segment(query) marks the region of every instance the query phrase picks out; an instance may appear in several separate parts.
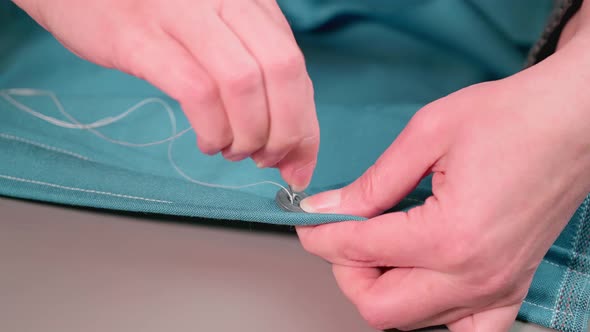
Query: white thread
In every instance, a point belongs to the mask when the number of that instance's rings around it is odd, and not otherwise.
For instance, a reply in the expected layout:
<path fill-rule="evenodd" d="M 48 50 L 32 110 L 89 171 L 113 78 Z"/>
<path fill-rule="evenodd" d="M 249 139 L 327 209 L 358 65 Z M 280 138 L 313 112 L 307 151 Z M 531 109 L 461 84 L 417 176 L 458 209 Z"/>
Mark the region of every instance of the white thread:
<path fill-rule="evenodd" d="M 71 187 L 64 186 L 51 183 L 44 182 L 16 177 L 5 175 L 0 174 L 0 178 L 15 181 L 33 184 L 46 186 L 65 190 L 76 191 L 95 194 L 111 196 L 115 197 L 153 202 L 170 204 L 174 202 L 169 201 L 153 199 L 135 196 L 133 196 L 108 192 Z"/>
<path fill-rule="evenodd" d="M 549 310 L 549 311 L 570 316 L 573 316 L 573 314 L 564 312 L 562 311 L 551 308 L 526 301 L 523 301 L 523 303 L 527 303 L 526 304 L 541 308 L 542 309 Z"/>
<path fill-rule="evenodd" d="M 582 205 L 584 211 L 574 237 L 570 242 L 570 244 L 573 249 L 573 253 L 569 261 L 572 262 L 578 254 L 576 250 L 578 243 L 583 227 L 584 221 L 586 217 L 586 214 L 588 210 L 588 200 L 586 199 Z M 565 287 L 565 282 L 568 280 L 572 270 L 568 268 L 565 272 L 560 282 L 559 291 L 556 297 L 554 304 L 556 308 L 559 306 L 559 303 L 562 298 Z M 557 318 L 554 314 L 550 322 L 550 326 L 554 326 Z"/>
<path fill-rule="evenodd" d="M 160 104 L 168 114 L 171 121 L 171 125 L 175 128 L 176 119 L 172 110 L 168 104 L 159 98 L 148 98 L 141 101 L 115 117 L 109 117 L 87 124 L 82 124 L 67 112 L 62 104 L 54 93 L 49 91 L 29 89 L 10 89 L 6 90 L 0 90 L 0 95 L 8 102 L 18 109 L 42 120 L 59 127 L 70 129 L 78 129 L 91 131 L 94 134 L 112 143 L 132 147 L 147 147 L 162 144 L 180 137 L 191 130 L 190 127 L 165 139 L 146 143 L 135 143 L 115 140 L 110 138 L 93 129 L 107 126 L 115 123 L 123 119 L 140 108 L 150 104 Z M 37 96 L 45 96 L 50 98 L 60 112 L 74 123 L 66 122 L 43 114 L 32 109 L 13 98 L 12 96 L 26 96 L 30 97 Z"/>
<path fill-rule="evenodd" d="M 242 185 L 237 185 L 233 186 L 208 183 L 194 179 L 181 170 L 179 166 L 175 163 L 172 154 L 172 148 L 175 141 L 182 136 L 193 129 L 189 127 L 177 133 L 176 118 L 173 111 L 168 103 L 158 98 L 148 98 L 143 100 L 116 116 L 104 118 L 91 123 L 83 124 L 65 110 L 65 108 L 58 98 L 53 92 L 49 91 L 25 88 L 14 88 L 12 89 L 0 90 L 0 95 L 9 103 L 17 109 L 53 125 L 64 128 L 71 129 L 87 130 L 98 137 L 111 143 L 129 147 L 145 147 L 159 145 L 168 142 L 168 159 L 170 164 L 179 175 L 188 181 L 203 186 L 217 188 L 234 190 L 247 188 L 265 184 L 275 185 L 285 191 L 293 202 L 292 193 L 286 188 L 280 184 L 272 181 L 264 181 Z M 160 104 L 169 116 L 172 134 L 167 138 L 161 140 L 145 143 L 136 143 L 112 139 L 95 129 L 113 124 L 123 119 L 132 113 L 149 104 Z M 72 122 L 63 121 L 43 114 L 30 108 L 11 96 L 31 97 L 38 96 L 45 96 L 51 99 L 60 113 Z"/>
<path fill-rule="evenodd" d="M 590 278 L 590 274 L 586 273 L 576 270 L 571 269 L 570 267 L 566 267 L 566 270 L 570 271 L 570 272 L 584 276 Z M 559 265 L 549 261 L 545 259 L 542 261 L 548 264 L 559 268 L 563 268 L 564 266 Z"/>
<path fill-rule="evenodd" d="M 587 298 L 585 304 L 582 304 L 581 306 L 583 311 L 586 312 L 589 304 L 590 302 L 590 296 L 588 297 Z M 583 287 L 581 292 L 579 293 L 583 295 L 585 291 L 589 283 L 588 279 L 585 279 L 584 283 L 584 287 Z M 574 317 L 574 321 L 572 325 L 573 326 L 577 326 L 578 318 L 585 315 L 575 315 Z"/>
<path fill-rule="evenodd" d="M 90 159 L 86 157 L 76 153 L 66 150 L 58 148 L 41 143 L 26 139 L 17 136 L 9 135 L 4 133 L 0 133 L 0 138 L 4 138 L 4 139 L 16 141 L 24 143 L 48 150 L 72 156 L 85 161 L 90 161 Z"/>
<path fill-rule="evenodd" d="M 549 261 L 545 259 L 543 259 L 543 263 L 544 262 L 550 265 L 561 268 L 563 267 L 561 266 L 560 265 Z"/>

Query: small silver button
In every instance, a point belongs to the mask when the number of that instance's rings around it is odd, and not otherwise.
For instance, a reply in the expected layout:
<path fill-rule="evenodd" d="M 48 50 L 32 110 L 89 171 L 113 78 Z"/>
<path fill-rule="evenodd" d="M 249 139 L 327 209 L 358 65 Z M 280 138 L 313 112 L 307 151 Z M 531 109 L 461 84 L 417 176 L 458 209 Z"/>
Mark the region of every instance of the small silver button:
<path fill-rule="evenodd" d="M 305 193 L 301 192 L 291 192 L 293 199 L 292 201 L 289 194 L 286 190 L 282 189 L 277 192 L 275 200 L 278 206 L 285 211 L 290 212 L 305 212 L 300 207 L 300 201 L 309 196 Z"/>

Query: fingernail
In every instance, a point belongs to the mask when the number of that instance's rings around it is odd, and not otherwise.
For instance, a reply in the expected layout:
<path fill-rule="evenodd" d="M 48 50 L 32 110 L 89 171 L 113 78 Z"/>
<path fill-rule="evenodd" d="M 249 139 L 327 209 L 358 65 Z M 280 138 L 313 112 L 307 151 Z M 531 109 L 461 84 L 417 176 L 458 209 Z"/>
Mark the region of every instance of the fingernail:
<path fill-rule="evenodd" d="M 339 208 L 341 199 L 339 191 L 329 191 L 310 197 L 303 199 L 300 203 L 300 208 L 306 212 L 311 213 L 328 213 L 336 211 Z"/>
<path fill-rule="evenodd" d="M 290 183 L 294 191 L 303 192 L 307 187 L 312 177 L 315 166 L 315 161 L 314 163 L 310 163 L 298 169 L 289 177 Z"/>
<path fill-rule="evenodd" d="M 310 198 L 304 198 L 300 203 L 300 208 L 304 211 L 308 213 L 316 213 L 315 209 L 313 207 L 313 203 L 312 203 Z"/>
<path fill-rule="evenodd" d="M 306 188 L 305 186 L 293 185 L 291 185 L 291 189 L 292 188 L 294 192 L 303 192 Z"/>

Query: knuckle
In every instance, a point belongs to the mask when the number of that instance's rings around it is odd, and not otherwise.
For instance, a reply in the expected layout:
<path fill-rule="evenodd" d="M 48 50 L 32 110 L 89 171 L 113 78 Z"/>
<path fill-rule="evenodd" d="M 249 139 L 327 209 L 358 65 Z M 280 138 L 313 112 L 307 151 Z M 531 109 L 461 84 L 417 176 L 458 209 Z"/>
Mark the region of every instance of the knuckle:
<path fill-rule="evenodd" d="M 210 155 L 210 156 L 215 154 L 221 150 L 216 147 L 207 143 L 205 143 L 202 141 L 198 141 L 197 144 L 199 149 L 203 154 Z"/>
<path fill-rule="evenodd" d="M 304 250 L 314 255 L 317 255 L 318 253 L 316 249 L 318 249 L 317 248 L 314 243 L 310 238 L 309 236 L 299 236 L 299 239 L 302 246 Z"/>
<path fill-rule="evenodd" d="M 442 116 L 438 113 L 440 113 L 437 108 L 431 104 L 426 106 L 415 113 L 408 125 L 409 129 L 417 132 L 421 135 L 428 135 L 430 136 L 435 135 L 441 131 L 443 123 Z"/>
<path fill-rule="evenodd" d="M 246 135 L 242 135 L 245 137 L 239 137 L 235 138 L 231 146 L 232 151 L 237 154 L 245 154 L 250 155 L 260 150 L 265 144 L 267 140 L 267 135 L 262 132 L 258 131 Z"/>
<path fill-rule="evenodd" d="M 132 75 L 142 78 L 142 73 L 144 69 L 142 65 L 146 55 L 150 53 L 150 43 L 145 43 L 145 35 L 132 26 L 126 26 L 125 29 L 121 29 L 116 39 L 112 43 L 113 64 L 115 68 Z"/>
<path fill-rule="evenodd" d="M 272 74 L 284 79 L 290 79 L 297 78 L 304 74 L 306 70 L 305 61 L 302 53 L 299 50 L 295 51 L 285 52 L 285 54 L 281 56 L 274 58 L 270 64 L 268 69 Z"/>
<path fill-rule="evenodd" d="M 215 154 L 222 150 L 231 144 L 231 135 L 213 135 L 212 137 L 208 137 L 204 138 L 204 141 L 199 141 L 199 147 L 203 153 L 211 155 L 211 154 Z"/>
<path fill-rule="evenodd" d="M 222 149 L 230 145 L 232 145 L 231 144 L 233 140 L 233 136 L 230 128 L 228 126 L 225 130 L 221 130 L 214 140 L 213 143 L 221 149 Z"/>
<path fill-rule="evenodd" d="M 367 169 L 366 173 L 359 180 L 358 189 L 359 197 L 356 197 L 360 202 L 362 204 L 366 207 L 371 208 L 377 210 L 386 210 L 388 207 L 381 206 L 378 192 L 380 185 L 383 185 L 380 180 L 380 177 L 378 167 L 378 162 Z M 350 196 L 345 194 L 344 195 L 343 200 L 348 201 L 346 196 Z M 354 203 L 358 204 L 359 202 Z"/>
<path fill-rule="evenodd" d="M 281 155 L 286 153 L 290 151 L 297 146 L 303 141 L 302 137 L 298 135 L 288 135 L 283 137 L 273 139 L 268 142 L 268 147 L 267 151 L 269 155 Z"/>
<path fill-rule="evenodd" d="M 389 324 L 386 313 L 382 311 L 374 301 L 363 299 L 357 303 L 357 307 L 360 314 L 363 319 L 373 328 L 379 330 L 383 330 L 393 327 Z"/>
<path fill-rule="evenodd" d="M 309 125 L 310 124 L 298 116 L 290 116 L 287 118 L 282 120 L 281 122 L 289 125 L 282 125 L 280 129 L 276 128 L 272 136 L 272 144 L 280 149 L 291 148 L 302 145 L 309 146 L 319 146 L 319 129 L 317 130 Z"/>
<path fill-rule="evenodd" d="M 247 65 L 243 66 L 239 69 L 227 74 L 222 78 L 221 83 L 230 92 L 236 94 L 246 94 L 251 93 L 257 89 L 262 86 L 262 75 L 257 65 L 253 64 L 254 65 Z"/>
<path fill-rule="evenodd" d="M 225 122 L 217 123 L 211 127 L 201 126 L 196 127 L 195 130 L 197 134 L 197 145 L 202 152 L 209 155 L 215 154 L 230 146 L 233 140 L 233 135 L 228 123 L 224 121 Z"/>
<path fill-rule="evenodd" d="M 297 134 L 292 134 L 284 137 L 279 140 L 280 147 L 281 146 L 287 148 L 291 148 L 300 144 L 304 139 L 303 135 Z"/>
<path fill-rule="evenodd" d="M 194 81 L 194 86 L 188 85 L 186 91 L 182 91 L 184 96 L 188 98 L 193 95 L 196 100 L 202 102 L 209 101 L 220 98 L 219 91 L 217 86 L 213 80 L 209 78 L 201 78 L 197 81 Z"/>
<path fill-rule="evenodd" d="M 171 97 L 183 103 L 191 104 L 198 103 L 196 104 L 208 103 L 220 98 L 220 96 L 218 88 L 214 81 L 206 77 L 200 77 L 200 78 L 192 80 L 183 84 L 178 84 L 173 92 L 171 92 Z"/>

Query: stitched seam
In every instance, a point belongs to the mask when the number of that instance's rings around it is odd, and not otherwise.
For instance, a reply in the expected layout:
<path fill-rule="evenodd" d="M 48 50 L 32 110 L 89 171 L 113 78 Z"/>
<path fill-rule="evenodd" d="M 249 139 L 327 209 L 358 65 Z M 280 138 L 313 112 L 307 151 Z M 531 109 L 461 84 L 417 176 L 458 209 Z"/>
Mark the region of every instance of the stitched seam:
<path fill-rule="evenodd" d="M 82 189 L 83 188 L 70 187 L 49 183 L 33 180 L 4 175 L 0 174 L 0 178 L 8 180 L 33 184 L 51 187 L 64 190 L 83 192 L 93 194 L 103 195 L 115 197 L 152 202 L 161 203 L 171 204 L 174 202 L 168 201 L 160 200 L 128 195 L 94 190 Z"/>
<path fill-rule="evenodd" d="M 590 274 L 586 273 L 576 270 L 572 269 L 569 267 L 568 266 L 566 270 L 570 270 L 570 272 L 576 273 L 576 274 L 590 278 Z M 564 266 L 557 264 L 556 264 L 545 259 L 543 259 L 543 262 L 556 267 L 563 268 Z"/>
<path fill-rule="evenodd" d="M 565 270 L 565 272 L 560 283 L 559 292 L 555 300 L 554 306 L 557 313 L 558 309 L 556 309 L 560 306 L 562 297 L 563 297 L 566 283 L 569 278 L 571 269 Z M 576 250 L 579 237 L 583 228 L 583 218 L 580 218 L 580 222 L 577 229 L 576 234 L 570 243 L 570 244 L 574 251 Z M 554 315 L 553 316 L 550 322 L 550 326 L 556 329 L 555 325 L 557 317 L 558 316 Z M 568 263 L 568 267 L 572 263 L 576 255 L 575 251 L 570 258 Z M 584 205 L 587 204 L 586 200 Z M 587 206 L 583 207 L 587 209 Z M 580 217 L 584 217 L 585 214 Z"/>
<path fill-rule="evenodd" d="M 556 313 L 558 313 L 566 315 L 573 316 L 571 313 L 568 313 L 564 312 L 551 308 L 537 304 L 527 301 L 523 301 L 523 303 L 537 307 L 543 309 Z"/>
<path fill-rule="evenodd" d="M 588 303 L 588 299 L 585 304 L 583 303 L 577 303 L 581 308 L 584 313 L 580 315 L 576 314 L 572 323 L 572 326 L 577 327 L 578 318 L 581 316 L 586 318 L 586 312 Z M 589 221 L 588 219 L 588 215 L 590 212 L 590 204 L 586 204 L 584 211 L 581 217 L 582 225 Z M 580 296 L 583 296 L 586 289 L 588 285 L 588 278 L 584 278 L 584 284 L 580 293 L 579 292 Z M 575 257 L 579 259 L 580 257 L 579 251 L 585 249 L 582 247 L 578 249 L 580 250 L 576 250 L 578 246 L 574 249 Z M 574 263 L 577 266 L 585 263 L 580 263 L 578 259 L 578 261 L 574 261 Z M 577 283 L 579 282 L 579 278 L 574 280 L 574 282 Z M 578 241 L 577 245 L 582 245 L 584 244 Z M 572 287 L 572 294 L 575 290 L 575 287 Z M 588 199 L 588 196 L 585 201 L 585 203 Z"/>
<path fill-rule="evenodd" d="M 47 150 L 64 154 L 86 161 L 90 161 L 90 159 L 86 157 L 76 153 L 66 150 L 51 146 L 41 143 L 29 140 L 21 137 L 10 135 L 4 133 L 0 133 L 0 138 L 3 138 L 7 140 L 11 140 L 31 145 Z"/>
<path fill-rule="evenodd" d="M 585 314 L 582 315 L 583 319 L 587 320 L 590 313 L 589 314 L 590 302 L 590 296 L 588 296 L 585 303 L 582 307 L 582 309 Z M 581 293 L 583 297 L 584 292 L 587 287 L 589 283 L 589 279 L 587 279 L 586 278 L 584 287 L 582 292 Z M 586 212 L 586 219 L 588 220 L 583 220 L 583 222 L 590 222 L 590 218 L 588 218 L 588 209 L 590 209 L 590 207 L 588 207 Z M 577 319 L 576 319 L 574 323 L 577 323 Z"/>
<path fill-rule="evenodd" d="M 586 302 L 584 306 L 583 307 L 584 312 L 587 314 L 583 315 L 583 317 L 587 319 L 589 314 L 588 312 L 590 307 L 590 296 L 588 296 L 586 300 Z M 589 280 L 586 280 L 585 286 L 584 289 L 588 286 L 589 282 Z"/>
<path fill-rule="evenodd" d="M 576 315 L 574 316 L 574 320 L 572 324 L 574 327 L 577 326 L 578 320 L 579 317 L 582 316 L 583 317 L 587 315 L 583 314 L 582 315 Z M 584 283 L 584 286 L 581 291 L 580 294 L 582 297 L 584 293 L 585 292 L 588 285 L 588 279 L 586 279 Z M 582 306 L 583 311 L 586 312 L 588 301 L 590 301 L 590 297 L 588 297 L 587 301 Z"/>
<path fill-rule="evenodd" d="M 570 291 L 568 295 L 568 307 L 572 313 L 572 307 L 574 307 L 576 303 L 572 301 L 572 297 L 576 295 L 573 294 L 576 292 L 576 286 L 579 278 L 574 278 L 571 283 L 571 287 Z M 582 239 L 578 239 L 576 242 L 573 253 L 572 260 L 574 265 L 578 267 L 578 262 L 577 260 L 580 256 L 579 252 L 583 249 L 582 245 L 583 245 Z M 590 204 L 588 204 L 587 197 L 584 203 L 583 212 L 580 217 L 581 221 L 582 228 L 584 228 L 585 224 L 590 208 Z M 574 315 L 574 321 L 570 324 L 575 327 L 578 315 Z M 582 295 L 587 285 L 587 280 L 585 280 L 583 289 L 581 293 Z M 563 328 L 568 321 L 567 320 L 562 323 Z"/>
<path fill-rule="evenodd" d="M 584 222 L 587 216 L 590 205 L 588 198 L 586 198 L 581 206 L 582 212 L 579 219 L 580 220 L 579 225 L 574 238 L 572 239 L 571 244 L 573 251 L 572 255 L 569 260 L 568 266 L 574 263 L 576 258 L 578 255 L 578 247 L 580 243 L 580 236 L 584 227 Z M 565 289 L 569 282 L 572 270 L 568 268 L 565 273 L 560 285 L 559 292 L 558 296 L 554 305 L 557 313 L 563 302 L 564 298 L 564 293 Z M 557 322 L 557 316 L 553 315 L 551 322 L 551 326 L 556 329 L 561 329 L 565 328 L 563 321 L 561 327 L 554 326 Z M 567 297 L 570 298 L 574 289 L 572 286 L 572 289 L 568 292 Z"/>

